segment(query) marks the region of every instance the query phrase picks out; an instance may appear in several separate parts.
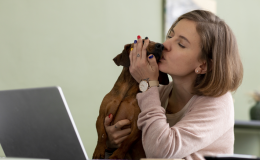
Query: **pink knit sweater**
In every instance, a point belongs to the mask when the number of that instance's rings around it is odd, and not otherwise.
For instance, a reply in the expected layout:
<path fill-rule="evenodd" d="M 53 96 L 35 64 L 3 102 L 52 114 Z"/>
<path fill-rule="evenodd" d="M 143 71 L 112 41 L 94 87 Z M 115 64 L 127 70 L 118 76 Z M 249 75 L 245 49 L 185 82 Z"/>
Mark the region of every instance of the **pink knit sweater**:
<path fill-rule="evenodd" d="M 196 96 L 195 94 L 181 111 L 172 115 L 166 115 L 165 110 L 162 104 L 165 104 L 169 96 L 172 87 L 172 83 L 168 84 L 170 85 L 158 87 L 152 87 L 146 92 L 137 94 L 138 103 L 141 110 L 137 124 L 139 129 L 142 130 L 142 139 L 145 152 L 148 158 L 186 158 L 187 160 L 194 159 L 204 159 L 203 155 L 228 154 L 233 154 L 234 136 L 234 107 L 231 93 L 229 92 L 222 96 L 215 98 L 216 97 Z"/>

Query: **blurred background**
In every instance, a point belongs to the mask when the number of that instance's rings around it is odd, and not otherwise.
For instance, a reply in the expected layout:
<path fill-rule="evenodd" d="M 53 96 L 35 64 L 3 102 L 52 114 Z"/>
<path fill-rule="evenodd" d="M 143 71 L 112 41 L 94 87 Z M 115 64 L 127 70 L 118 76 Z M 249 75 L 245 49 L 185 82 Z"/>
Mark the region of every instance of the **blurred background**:
<path fill-rule="evenodd" d="M 53 86 L 61 86 L 88 155 L 91 158 L 97 142 L 97 136 L 95 124 L 102 99 L 112 88 L 122 69 L 114 64 L 112 59 L 123 50 L 124 45 L 133 42 L 138 34 L 157 42 L 164 42 L 165 38 L 166 18 L 166 1 L 160 0 L 133 0 L 129 1 L 115 0 L 73 0 L 0 0 L 0 90 Z M 233 96 L 235 103 L 235 120 L 250 121 L 249 110 L 256 102 L 247 94 L 252 91 L 260 90 L 260 71 L 258 67 L 260 59 L 260 17 L 260 0 L 203 0 L 213 5 L 212 10 L 231 27 L 237 39 L 244 68 L 244 76 L 243 83 Z M 251 130 L 236 130 L 235 153 L 260 155 L 260 135 L 257 129 Z"/>

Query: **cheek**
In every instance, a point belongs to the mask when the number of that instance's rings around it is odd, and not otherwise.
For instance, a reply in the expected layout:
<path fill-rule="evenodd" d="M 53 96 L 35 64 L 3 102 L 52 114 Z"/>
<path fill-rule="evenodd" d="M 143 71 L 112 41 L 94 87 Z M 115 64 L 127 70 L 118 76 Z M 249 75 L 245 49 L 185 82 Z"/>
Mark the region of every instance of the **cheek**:
<path fill-rule="evenodd" d="M 165 72 L 169 74 L 180 75 L 184 75 L 188 74 L 194 70 L 195 70 L 197 63 L 198 65 L 197 60 L 194 56 L 189 56 L 192 54 L 183 53 L 179 53 L 181 54 L 175 54 L 168 57 L 167 56 L 167 61 L 164 61 L 164 63 L 159 63 L 159 70 L 163 72 Z"/>
<path fill-rule="evenodd" d="M 182 68 L 190 64 L 191 60 L 191 57 L 190 57 L 186 55 L 188 54 L 184 53 L 178 52 L 180 53 L 177 53 L 173 55 L 169 56 L 169 61 L 166 62 L 169 62 L 169 65 L 175 68 L 182 67 Z"/>

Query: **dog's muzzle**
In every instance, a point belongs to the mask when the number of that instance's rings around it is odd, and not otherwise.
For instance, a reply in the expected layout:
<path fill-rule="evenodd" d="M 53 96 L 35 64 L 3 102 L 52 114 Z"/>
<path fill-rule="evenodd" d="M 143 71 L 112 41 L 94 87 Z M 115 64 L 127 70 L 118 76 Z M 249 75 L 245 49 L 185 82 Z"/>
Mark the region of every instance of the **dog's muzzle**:
<path fill-rule="evenodd" d="M 157 62 L 159 62 L 159 60 L 160 60 L 162 56 L 162 52 L 164 48 L 163 44 L 159 43 L 156 43 L 155 46 L 154 50 L 152 52 L 148 52 L 147 50 L 147 56 L 150 56 L 148 55 L 153 54 L 155 57 Z"/>

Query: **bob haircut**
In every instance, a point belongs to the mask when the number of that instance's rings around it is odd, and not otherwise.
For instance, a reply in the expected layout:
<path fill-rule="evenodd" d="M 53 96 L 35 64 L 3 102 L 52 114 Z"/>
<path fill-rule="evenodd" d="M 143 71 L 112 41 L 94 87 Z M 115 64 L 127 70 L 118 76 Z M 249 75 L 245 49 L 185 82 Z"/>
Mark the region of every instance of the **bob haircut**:
<path fill-rule="evenodd" d="M 208 11 L 200 10 L 196 10 L 186 13 L 181 16 L 176 20 L 168 31 L 167 36 L 169 35 L 171 30 L 175 27 L 178 22 L 183 19 L 187 19 L 195 22 L 197 31 L 200 36 L 201 54 L 198 60 L 206 60 L 207 66 L 207 74 L 198 74 L 196 79 L 194 83 L 194 87 L 193 94 L 200 95 L 217 97 L 222 95 L 229 91 L 235 91 L 239 87 L 242 82 L 243 76 L 243 66 L 239 54 L 236 39 L 233 33 L 228 25 L 222 20 L 219 17 Z"/>

